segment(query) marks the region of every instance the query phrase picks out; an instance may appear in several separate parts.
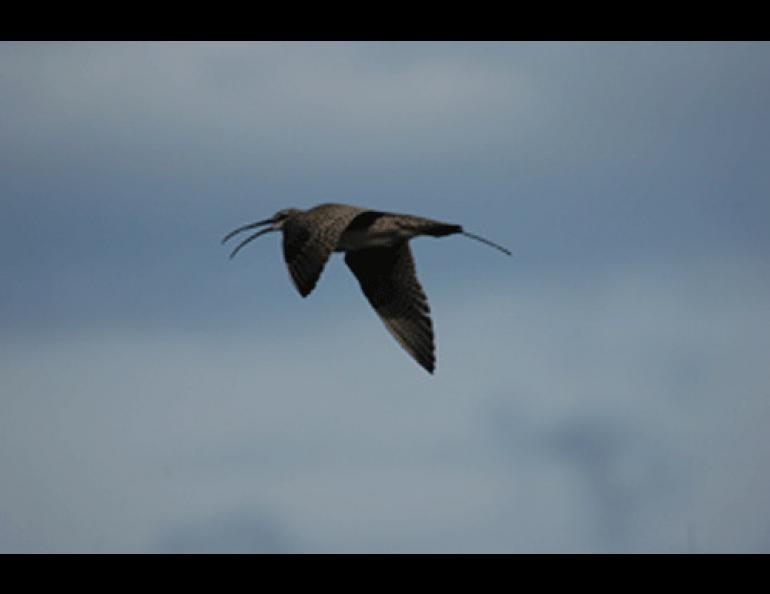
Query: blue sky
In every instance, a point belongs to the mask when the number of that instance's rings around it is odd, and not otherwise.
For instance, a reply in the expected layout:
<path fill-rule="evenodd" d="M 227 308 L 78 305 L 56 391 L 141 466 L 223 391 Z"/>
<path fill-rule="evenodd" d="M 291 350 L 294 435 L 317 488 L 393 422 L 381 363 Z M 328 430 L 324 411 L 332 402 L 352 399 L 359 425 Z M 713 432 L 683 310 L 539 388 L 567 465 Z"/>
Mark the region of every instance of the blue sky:
<path fill-rule="evenodd" d="M 769 394 L 770 304 L 770 44 L 756 43 L 14 43 L 0 43 L 0 441 L 0 551 L 71 552 L 275 551 L 458 552 L 741 552 L 770 550 Z M 312 296 L 303 301 L 290 284 L 276 235 L 258 240 L 231 262 L 218 240 L 230 229 L 289 206 L 305 208 L 328 200 L 457 222 L 512 249 L 513 259 L 460 237 L 414 240 L 418 272 L 430 300 L 438 342 L 438 372 L 431 378 L 407 357 L 382 327 L 340 257 L 333 257 Z"/>

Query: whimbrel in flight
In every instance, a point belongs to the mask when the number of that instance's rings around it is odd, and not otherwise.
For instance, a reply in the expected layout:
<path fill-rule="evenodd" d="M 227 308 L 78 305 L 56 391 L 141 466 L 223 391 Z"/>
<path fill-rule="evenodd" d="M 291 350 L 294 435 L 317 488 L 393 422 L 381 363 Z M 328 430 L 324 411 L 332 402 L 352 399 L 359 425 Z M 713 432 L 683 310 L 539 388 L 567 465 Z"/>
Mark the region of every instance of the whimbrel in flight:
<path fill-rule="evenodd" d="M 485 243 L 509 255 L 508 250 L 486 239 L 464 231 L 460 225 L 444 223 L 421 217 L 370 210 L 342 204 L 323 204 L 307 210 L 291 208 L 278 211 L 273 217 L 237 228 L 224 237 L 222 244 L 241 232 L 265 225 L 270 225 L 245 238 L 231 253 L 231 259 L 247 244 L 261 235 L 276 231 L 283 231 L 283 253 L 292 281 L 302 297 L 307 297 L 314 288 L 329 257 L 332 252 L 345 252 L 345 262 L 359 281 L 362 291 L 389 331 L 409 354 L 431 374 L 435 368 L 435 351 L 433 330 L 427 298 L 417 278 L 414 261 L 408 243 L 412 238 L 422 235 L 437 237 L 460 234 Z"/>

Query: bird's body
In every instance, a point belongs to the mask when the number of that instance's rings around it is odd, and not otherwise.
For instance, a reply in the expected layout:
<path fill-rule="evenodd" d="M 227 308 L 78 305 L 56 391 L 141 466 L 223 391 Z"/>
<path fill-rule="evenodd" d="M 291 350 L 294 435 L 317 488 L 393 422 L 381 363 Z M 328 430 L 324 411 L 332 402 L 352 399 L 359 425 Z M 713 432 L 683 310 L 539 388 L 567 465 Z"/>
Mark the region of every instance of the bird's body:
<path fill-rule="evenodd" d="M 226 236 L 223 242 L 242 231 L 262 225 L 272 225 L 248 237 L 233 250 L 232 257 L 247 243 L 266 232 L 283 231 L 283 253 L 291 278 L 300 294 L 305 297 L 312 292 L 331 253 L 344 251 L 346 263 L 358 280 L 364 294 L 387 328 L 409 354 L 431 374 L 435 368 L 435 345 L 429 306 L 424 292 L 417 278 L 414 262 L 408 243 L 412 238 L 422 235 L 438 237 L 460 233 L 489 244 L 509 254 L 507 250 L 482 238 L 465 232 L 460 225 L 448 224 L 425 218 L 371 210 L 342 204 L 323 204 L 307 210 L 287 209 L 280 211 L 272 218 L 238 228 Z"/>

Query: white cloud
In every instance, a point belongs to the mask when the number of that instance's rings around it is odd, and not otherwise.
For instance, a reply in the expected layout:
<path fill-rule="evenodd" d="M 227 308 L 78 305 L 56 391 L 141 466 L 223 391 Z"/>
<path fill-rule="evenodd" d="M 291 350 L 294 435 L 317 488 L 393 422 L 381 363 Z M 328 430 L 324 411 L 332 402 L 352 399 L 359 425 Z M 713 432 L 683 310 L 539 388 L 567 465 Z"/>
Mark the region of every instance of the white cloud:
<path fill-rule="evenodd" d="M 768 287 L 762 226 L 765 195 L 763 115 L 768 91 L 764 46 L 358 44 L 74 44 L 3 44 L 0 49 L 3 211 L 6 331 L 0 346 L 0 476 L 0 548 L 7 550 L 161 550 L 204 542 L 210 531 L 223 546 L 385 550 L 766 550 L 767 420 Z M 261 217 L 299 196 L 298 207 L 328 194 L 377 207 L 452 218 L 515 249 L 512 267 L 460 240 L 416 247 L 421 278 L 431 298 L 438 336 L 438 375 L 430 378 L 400 350 L 367 307 L 346 267 L 337 258 L 308 302 L 293 294 L 276 244 L 225 268 L 216 241 L 247 210 Z M 230 528 L 243 519 L 250 534 Z"/>
<path fill-rule="evenodd" d="M 31 132 L 59 142 L 78 142 L 70 136 L 76 130 L 96 139 L 105 135 L 125 142 L 158 143 L 164 138 L 187 139 L 222 150 L 233 140 L 240 146 L 272 144 L 274 150 L 301 152 L 305 143 L 356 158 L 361 151 L 441 149 L 444 144 L 495 133 L 502 121 L 525 127 L 535 106 L 533 92 L 522 70 L 471 58 L 459 60 L 439 51 L 414 51 L 413 59 L 372 61 L 369 54 L 377 47 L 364 44 L 235 43 L 134 43 L 18 44 L 0 53 L 0 67 L 11 84 L 5 103 L 15 117 L 5 125 L 21 140 Z"/>
<path fill-rule="evenodd" d="M 437 376 L 429 378 L 400 351 L 373 316 L 356 314 L 338 327 L 331 320 L 281 336 L 271 329 L 224 336 L 154 334 L 143 328 L 4 347 L 0 372 L 5 381 L 0 424 L 0 472 L 5 477 L 0 516 L 5 518 L 4 550 L 156 550 L 189 539 L 192 547 L 208 529 L 226 541 L 230 532 L 217 530 L 219 519 L 248 516 L 274 541 L 298 550 L 546 550 L 743 551 L 766 547 L 765 502 L 770 495 L 765 428 L 770 417 L 766 389 L 767 322 L 763 311 L 770 289 L 733 262 L 714 271 L 726 281 L 717 292 L 702 293 L 704 278 L 697 269 L 688 278 L 665 278 L 655 271 L 608 279 L 604 284 L 551 290 L 541 286 L 486 298 L 459 293 L 449 305 L 436 301 L 440 362 Z M 263 546 L 239 531 L 232 546 Z"/>

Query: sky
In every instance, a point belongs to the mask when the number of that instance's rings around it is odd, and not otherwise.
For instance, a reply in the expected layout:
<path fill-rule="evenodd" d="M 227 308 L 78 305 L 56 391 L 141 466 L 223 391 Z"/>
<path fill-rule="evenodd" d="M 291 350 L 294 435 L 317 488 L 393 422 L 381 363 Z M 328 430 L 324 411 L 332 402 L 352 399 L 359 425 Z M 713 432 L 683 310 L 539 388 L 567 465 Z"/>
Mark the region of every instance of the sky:
<path fill-rule="evenodd" d="M 1 42 L 0 64 L 0 552 L 528 553 L 533 552 L 659 553 L 770 552 L 770 169 L 770 43 L 182 42 Z M 290 283 L 277 234 L 254 241 L 232 261 L 219 241 L 229 230 L 287 207 L 305 208 L 331 201 L 455 222 L 511 249 L 513 258 L 460 236 L 412 241 L 419 276 L 431 303 L 438 358 L 435 376 L 424 373 L 386 332 L 339 255 L 332 256 L 313 294 L 303 300 Z"/>

